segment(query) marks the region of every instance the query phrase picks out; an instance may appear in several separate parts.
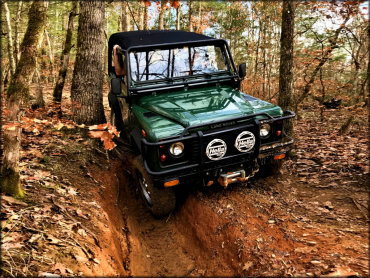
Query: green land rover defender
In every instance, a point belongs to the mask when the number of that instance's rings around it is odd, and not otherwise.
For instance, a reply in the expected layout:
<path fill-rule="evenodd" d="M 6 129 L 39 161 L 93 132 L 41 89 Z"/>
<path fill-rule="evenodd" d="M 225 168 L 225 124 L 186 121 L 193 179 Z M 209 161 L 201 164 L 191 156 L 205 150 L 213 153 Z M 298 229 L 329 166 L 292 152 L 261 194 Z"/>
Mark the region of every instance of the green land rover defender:
<path fill-rule="evenodd" d="M 284 133 L 283 121 L 294 117 L 294 113 L 289 111 L 283 112 L 281 108 L 240 91 L 240 84 L 246 73 L 246 65 L 241 63 L 237 71 L 227 41 L 189 32 L 169 30 L 166 31 L 137 31 L 114 33 L 109 40 L 108 70 L 110 78 L 110 92 L 108 96 L 111 112 L 111 120 L 120 132 L 120 136 L 129 142 L 137 153 L 133 163 L 133 175 L 145 203 L 155 216 L 164 216 L 175 208 L 176 202 L 175 187 L 182 186 L 200 181 L 206 186 L 218 183 L 225 187 L 234 182 L 244 182 L 260 168 L 271 169 L 278 167 L 294 140 Z M 118 46 L 119 60 L 115 59 L 113 49 Z M 124 69 L 124 74 L 119 76 L 114 67 Z"/>

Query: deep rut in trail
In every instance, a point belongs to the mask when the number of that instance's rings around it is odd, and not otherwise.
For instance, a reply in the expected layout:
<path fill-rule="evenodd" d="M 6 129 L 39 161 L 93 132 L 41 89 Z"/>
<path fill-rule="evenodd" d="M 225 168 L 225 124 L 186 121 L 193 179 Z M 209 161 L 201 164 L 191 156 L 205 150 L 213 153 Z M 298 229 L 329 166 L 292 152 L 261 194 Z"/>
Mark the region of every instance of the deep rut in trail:
<path fill-rule="evenodd" d="M 261 232 L 267 232 L 276 238 L 277 244 L 288 245 L 283 233 L 278 229 L 264 224 L 267 216 L 256 215 L 254 210 L 250 210 L 245 216 L 247 223 L 242 224 L 253 226 L 250 238 L 250 244 L 245 242 L 246 226 L 241 230 L 237 219 L 228 218 L 214 211 L 213 204 L 206 201 L 201 197 L 202 193 L 198 190 L 189 194 L 174 212 L 166 218 L 160 219 L 154 218 L 144 205 L 131 177 L 127 171 L 129 162 L 126 162 L 115 171 L 119 180 L 120 188 L 118 203 L 127 224 L 128 243 L 129 249 L 129 271 L 132 276 L 229 276 L 248 274 L 253 272 L 247 272 L 251 267 L 246 268 L 245 265 L 258 258 L 255 254 L 256 250 L 254 244 Z M 259 262 L 251 264 L 258 268 Z M 220 203 L 225 204 L 221 199 Z M 239 201 L 243 202 L 242 197 Z"/>
<path fill-rule="evenodd" d="M 131 178 L 126 176 L 123 171 L 119 171 L 118 176 L 121 185 L 119 201 L 121 205 L 121 211 L 126 217 L 130 250 L 130 272 L 132 276 L 188 276 L 195 268 L 195 263 L 194 258 L 187 250 L 182 247 L 186 240 L 176 228 L 176 222 L 173 217 L 169 216 L 168 218 L 159 219 L 155 219 L 144 206 L 140 197 L 132 183 Z"/>

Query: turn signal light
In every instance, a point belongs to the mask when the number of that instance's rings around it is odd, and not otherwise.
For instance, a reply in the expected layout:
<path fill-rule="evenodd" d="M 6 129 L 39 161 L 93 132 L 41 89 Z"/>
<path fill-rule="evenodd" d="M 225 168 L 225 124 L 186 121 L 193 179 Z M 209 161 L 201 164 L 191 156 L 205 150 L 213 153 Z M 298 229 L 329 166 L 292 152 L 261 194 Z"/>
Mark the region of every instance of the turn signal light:
<path fill-rule="evenodd" d="M 274 160 L 279 160 L 285 158 L 285 153 L 281 153 L 283 154 L 276 155 L 274 156 Z"/>
<path fill-rule="evenodd" d="M 166 160 L 166 156 L 167 155 L 163 154 L 160 156 L 160 160 L 163 162 Z"/>
<path fill-rule="evenodd" d="M 280 136 L 281 134 L 281 130 L 277 130 L 276 133 L 277 136 Z"/>
<path fill-rule="evenodd" d="M 141 132 L 143 137 L 146 137 L 146 133 L 144 129 L 142 129 Z"/>
<path fill-rule="evenodd" d="M 177 179 L 169 181 L 168 181 L 164 183 L 165 188 L 166 187 L 169 187 L 174 186 L 179 184 L 179 180 Z"/>

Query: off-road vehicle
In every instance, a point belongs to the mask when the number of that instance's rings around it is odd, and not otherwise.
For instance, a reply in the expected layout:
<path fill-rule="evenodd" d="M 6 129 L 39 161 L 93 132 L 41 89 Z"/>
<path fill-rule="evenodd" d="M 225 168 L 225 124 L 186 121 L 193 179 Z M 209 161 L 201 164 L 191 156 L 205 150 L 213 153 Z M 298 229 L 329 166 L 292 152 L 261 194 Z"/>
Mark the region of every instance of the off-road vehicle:
<path fill-rule="evenodd" d="M 241 92 L 240 85 L 246 74 L 246 63 L 241 64 L 237 70 L 226 41 L 195 33 L 174 31 L 137 31 L 114 33 L 109 40 L 108 69 L 111 87 L 108 97 L 111 110 L 111 120 L 121 132 L 121 137 L 128 140 L 138 154 L 132 165 L 134 165 L 133 175 L 144 201 L 155 216 L 164 216 L 174 209 L 176 202 L 174 188 L 200 181 L 207 186 L 218 183 L 225 187 L 234 182 L 245 181 L 261 167 L 268 169 L 279 166 L 279 162 L 284 158 L 293 140 L 284 133 L 283 121 L 293 117 L 295 113 L 288 111 L 283 112 L 280 107 Z M 115 66 L 125 68 L 127 74 L 123 76 L 116 76 L 113 60 L 113 48 L 115 44 L 119 46 L 120 64 Z"/>

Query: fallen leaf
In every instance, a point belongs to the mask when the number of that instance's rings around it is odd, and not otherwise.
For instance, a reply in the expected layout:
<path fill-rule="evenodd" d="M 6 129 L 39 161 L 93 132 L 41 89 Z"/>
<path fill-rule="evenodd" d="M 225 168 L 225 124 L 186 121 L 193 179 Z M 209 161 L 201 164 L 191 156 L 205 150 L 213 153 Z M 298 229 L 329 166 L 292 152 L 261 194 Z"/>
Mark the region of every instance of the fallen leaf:
<path fill-rule="evenodd" d="M 359 276 L 359 274 L 348 267 L 343 267 L 339 266 L 334 270 L 335 271 L 326 275 L 321 276 L 323 277 L 342 277 L 355 276 Z"/>
<path fill-rule="evenodd" d="M 60 240 L 55 237 L 51 235 L 47 235 L 47 238 L 50 244 L 54 245 L 63 246 L 67 246 L 60 241 L 62 240 Z"/>
<path fill-rule="evenodd" d="M 334 209 L 333 208 L 333 206 L 331 202 L 329 201 L 328 201 L 324 203 L 324 207 L 330 210 Z"/>
<path fill-rule="evenodd" d="M 36 234 L 32 235 L 32 237 L 27 241 L 30 243 L 34 243 L 38 241 L 41 237 L 41 235 L 39 234 Z"/>
<path fill-rule="evenodd" d="M 85 237 L 87 234 L 85 230 L 83 229 L 78 229 L 77 233 L 82 236 Z"/>
<path fill-rule="evenodd" d="M 3 200 L 9 203 L 10 204 L 15 204 L 24 206 L 28 206 L 28 204 L 24 202 L 18 200 L 12 197 L 4 195 L 1 195 L 1 200 Z"/>
<path fill-rule="evenodd" d="M 52 270 L 57 271 L 59 271 L 62 276 L 65 276 L 66 274 L 66 268 L 63 264 L 59 263 L 56 263 L 54 267 L 53 266 Z"/>
<path fill-rule="evenodd" d="M 64 126 L 64 124 L 60 122 L 59 122 L 55 125 L 54 126 L 57 130 L 61 130 Z"/>
<path fill-rule="evenodd" d="M 45 272 L 39 272 L 38 275 L 40 277 L 61 277 L 61 276 L 56 274 Z"/>
<path fill-rule="evenodd" d="M 83 213 L 81 209 L 77 209 L 76 211 L 76 215 L 85 219 L 89 219 L 89 217 L 85 214 Z"/>
<path fill-rule="evenodd" d="M 74 189 L 73 188 L 69 188 L 67 192 L 69 194 L 74 196 L 77 195 L 78 192 Z"/>
<path fill-rule="evenodd" d="M 250 270 L 248 269 L 253 266 L 253 262 L 246 262 L 248 263 L 244 263 L 242 270 L 246 271 Z"/>
<path fill-rule="evenodd" d="M 88 258 L 77 255 L 74 255 L 75 259 L 79 262 L 84 263 L 88 262 L 90 260 Z"/>

